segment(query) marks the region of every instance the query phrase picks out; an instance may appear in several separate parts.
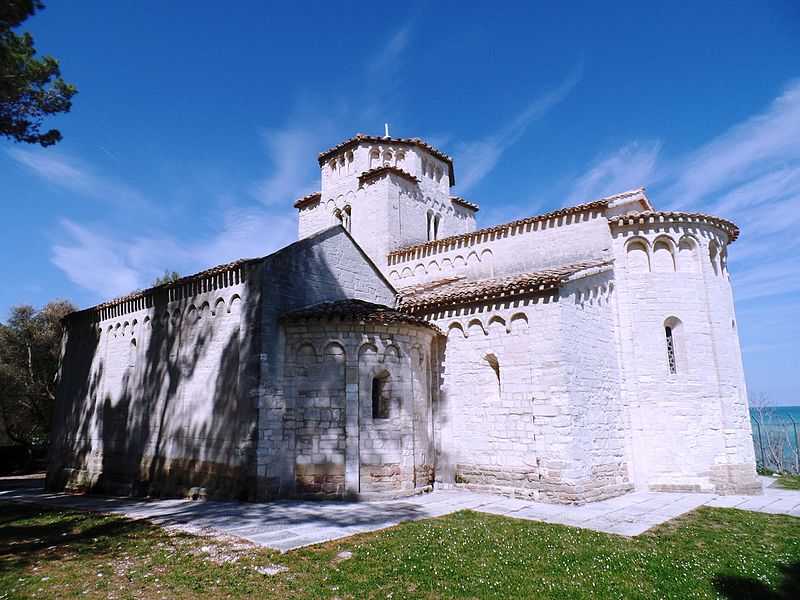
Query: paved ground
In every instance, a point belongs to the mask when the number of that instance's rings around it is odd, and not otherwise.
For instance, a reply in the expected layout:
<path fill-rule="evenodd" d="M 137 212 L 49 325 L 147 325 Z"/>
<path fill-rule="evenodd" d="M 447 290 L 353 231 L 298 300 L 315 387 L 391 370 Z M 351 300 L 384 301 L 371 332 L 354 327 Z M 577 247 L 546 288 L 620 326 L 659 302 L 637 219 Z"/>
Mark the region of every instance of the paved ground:
<path fill-rule="evenodd" d="M 763 496 L 719 496 L 711 494 L 692 494 L 636 492 L 608 500 L 580 506 L 555 505 L 511 499 L 499 496 L 452 490 L 440 491 L 400 500 L 365 502 L 318 502 L 294 500 L 252 503 L 180 500 L 148 500 L 112 497 L 44 493 L 42 479 L 17 478 L 0 481 L 0 499 L 21 501 L 57 507 L 102 511 L 155 520 L 182 523 L 219 530 L 282 551 L 391 526 L 404 521 L 440 516 L 462 509 L 467 509 L 517 518 L 544 521 L 628 536 L 637 535 L 654 526 L 703 505 L 800 516 L 800 491 L 766 488 Z M 770 478 L 764 478 L 766 486 L 773 482 Z"/>

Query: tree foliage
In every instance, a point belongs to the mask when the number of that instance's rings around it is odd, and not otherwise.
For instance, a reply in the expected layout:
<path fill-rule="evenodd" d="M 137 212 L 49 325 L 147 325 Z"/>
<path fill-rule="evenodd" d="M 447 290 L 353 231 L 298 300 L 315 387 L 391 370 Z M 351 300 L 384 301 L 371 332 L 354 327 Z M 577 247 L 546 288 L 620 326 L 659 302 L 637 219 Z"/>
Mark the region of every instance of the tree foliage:
<path fill-rule="evenodd" d="M 58 367 L 63 329 L 61 318 L 76 309 L 68 300 L 56 300 L 48 303 L 38 311 L 31 305 L 20 305 L 12 308 L 10 317 L 6 324 L 0 324 L 0 417 L 7 436 L 14 442 L 27 446 L 48 441 L 55 396 L 54 381 Z"/>
<path fill-rule="evenodd" d="M 161 285 L 173 282 L 181 278 L 181 275 L 177 272 L 173 270 L 165 269 L 164 274 L 160 276 L 155 279 L 151 285 L 151 287 L 155 287 Z"/>
<path fill-rule="evenodd" d="M 1 0 L 0 5 L 0 134 L 20 142 L 39 144 L 46 147 L 54 144 L 62 138 L 61 133 L 56 128 L 42 133 L 40 129 L 45 116 L 69 111 L 71 107 L 71 98 L 77 91 L 75 86 L 64 81 L 60 75 L 59 61 L 51 56 L 44 56 L 40 59 L 35 58 L 34 40 L 28 32 L 17 34 L 12 31 L 36 11 L 45 8 L 41 0 Z"/>

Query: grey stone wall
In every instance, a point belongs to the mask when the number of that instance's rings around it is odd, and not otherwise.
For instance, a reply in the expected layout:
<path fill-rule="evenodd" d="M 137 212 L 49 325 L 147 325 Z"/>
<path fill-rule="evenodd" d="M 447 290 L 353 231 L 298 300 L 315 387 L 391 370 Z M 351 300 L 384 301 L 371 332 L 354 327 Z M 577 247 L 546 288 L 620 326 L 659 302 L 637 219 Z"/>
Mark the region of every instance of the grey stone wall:
<path fill-rule="evenodd" d="M 284 430 L 294 468 L 294 494 L 322 497 L 328 496 L 407 493 L 432 485 L 434 466 L 432 407 L 430 391 L 432 387 L 431 355 L 435 347 L 434 333 L 428 328 L 411 325 L 387 325 L 341 321 L 324 321 L 319 323 L 284 324 L 286 344 L 284 375 Z M 383 382 L 380 401 L 386 413 L 373 414 L 373 380 L 377 378 Z"/>

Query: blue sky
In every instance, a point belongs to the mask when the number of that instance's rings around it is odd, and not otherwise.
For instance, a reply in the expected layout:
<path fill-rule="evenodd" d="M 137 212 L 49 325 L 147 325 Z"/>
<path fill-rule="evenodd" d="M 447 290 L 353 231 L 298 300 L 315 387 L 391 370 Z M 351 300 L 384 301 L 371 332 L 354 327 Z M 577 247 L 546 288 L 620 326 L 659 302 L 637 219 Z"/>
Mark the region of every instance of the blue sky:
<path fill-rule="evenodd" d="M 394 136 L 421 137 L 456 159 L 457 194 L 480 204 L 479 226 L 483 227 L 645 185 L 656 208 L 707 212 L 731 219 L 742 228 L 742 236 L 730 249 L 730 264 L 749 388 L 779 404 L 800 404 L 800 301 L 800 6 L 797 2 L 527 3 L 451 3 L 437 2 L 377 3 L 155 2 L 89 1 L 79 3 L 54 1 L 23 26 L 34 35 L 39 51 L 60 58 L 64 77 L 79 87 L 72 112 L 49 121 L 66 139 L 47 150 L 0 140 L 0 200 L 3 206 L 1 316 L 13 305 L 66 297 L 84 307 L 147 285 L 167 267 L 185 275 L 233 259 L 266 254 L 296 239 L 293 200 L 318 188 L 317 153 L 358 132 L 380 135 L 387 120 Z"/>

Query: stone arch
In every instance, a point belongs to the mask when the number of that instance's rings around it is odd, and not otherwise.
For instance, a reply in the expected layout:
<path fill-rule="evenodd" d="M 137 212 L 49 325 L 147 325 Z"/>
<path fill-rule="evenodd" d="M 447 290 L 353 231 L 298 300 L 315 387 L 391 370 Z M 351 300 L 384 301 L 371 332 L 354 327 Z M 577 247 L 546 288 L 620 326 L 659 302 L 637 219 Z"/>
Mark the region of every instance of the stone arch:
<path fill-rule="evenodd" d="M 414 275 L 417 276 L 421 276 L 427 274 L 425 267 L 423 264 L 417 264 L 414 269 Z"/>
<path fill-rule="evenodd" d="M 626 254 L 628 270 L 632 273 L 642 273 L 650 271 L 649 245 L 646 239 L 638 237 L 629 240 L 626 244 Z"/>
<path fill-rule="evenodd" d="M 323 351 L 323 355 L 325 358 L 329 358 L 338 362 L 344 363 L 346 359 L 346 351 L 343 345 L 337 341 L 330 341 L 325 347 Z"/>
<path fill-rule="evenodd" d="M 675 272 L 674 242 L 667 236 L 660 236 L 654 241 L 652 259 L 652 270 L 655 272 Z"/>
<path fill-rule="evenodd" d="M 376 346 L 371 342 L 367 341 L 360 346 L 358 350 L 358 356 L 361 357 L 369 354 L 378 355 L 378 350 Z"/>
<path fill-rule="evenodd" d="M 229 301 L 228 306 L 227 312 L 230 313 L 238 314 L 241 308 L 241 298 L 239 294 L 234 294 Z"/>
<path fill-rule="evenodd" d="M 523 312 L 519 312 L 512 315 L 510 319 L 510 331 L 514 333 L 527 331 L 529 322 L 527 315 Z"/>
<path fill-rule="evenodd" d="M 196 308 L 194 304 L 190 304 L 186 310 L 186 314 L 185 319 L 188 326 L 194 325 L 198 319 L 198 313 Z"/>
<path fill-rule="evenodd" d="M 467 325 L 467 335 L 469 336 L 481 333 L 487 336 L 487 332 L 482 323 L 480 319 L 475 318 L 469 321 Z"/>
<path fill-rule="evenodd" d="M 453 262 L 454 268 L 461 268 L 466 267 L 466 261 L 463 256 L 459 255 L 453 259 Z"/>
<path fill-rule="evenodd" d="M 204 301 L 200 306 L 198 309 L 198 319 L 202 319 L 206 317 L 209 312 L 210 314 L 210 306 L 208 301 Z"/>
<path fill-rule="evenodd" d="M 392 280 L 400 279 L 399 278 L 400 276 L 397 270 L 392 270 L 389 275 L 389 279 Z"/>
<path fill-rule="evenodd" d="M 216 300 L 214 304 L 214 308 L 211 314 L 215 316 L 223 313 L 225 308 L 225 299 L 221 297 Z"/>
<path fill-rule="evenodd" d="M 488 326 L 489 333 L 492 333 L 494 331 L 505 333 L 507 331 L 506 326 L 506 322 L 501 315 L 494 315 L 489 319 Z"/>
<path fill-rule="evenodd" d="M 384 349 L 384 359 L 394 358 L 395 359 L 399 359 L 401 355 L 399 347 L 393 343 L 388 343 Z"/>
<path fill-rule="evenodd" d="M 150 316 L 145 316 L 142 324 L 144 329 L 151 328 L 152 326 L 151 320 Z"/>
<path fill-rule="evenodd" d="M 402 270 L 401 277 L 402 278 L 409 277 L 413 276 L 413 273 L 410 267 L 406 267 Z"/>
<path fill-rule="evenodd" d="M 500 399 L 502 387 L 501 380 L 500 362 L 496 355 L 492 353 L 489 353 L 484 356 L 484 360 L 494 374 L 495 378 L 492 382 L 496 384 L 496 390 L 491 391 L 496 391 L 497 399 Z"/>
<path fill-rule="evenodd" d="M 714 275 L 719 275 L 720 269 L 719 246 L 715 240 L 710 240 L 708 247 L 709 260 L 711 264 Z"/>
<path fill-rule="evenodd" d="M 442 265 L 442 270 L 448 269 L 452 269 L 453 268 L 453 264 L 451 259 L 449 258 L 442 259 L 441 267 Z"/>
<path fill-rule="evenodd" d="M 379 165 L 380 157 L 380 152 L 376 149 L 371 149 L 369 156 L 369 165 L 370 169 L 374 168 Z"/>
<path fill-rule="evenodd" d="M 464 329 L 460 322 L 454 321 L 449 324 L 447 328 L 447 336 L 449 340 L 451 333 L 455 335 L 455 332 L 459 332 L 461 337 L 462 338 L 466 337 Z"/>
<path fill-rule="evenodd" d="M 480 254 L 479 259 L 481 263 L 481 271 L 483 275 L 491 277 L 494 275 L 493 266 L 493 252 L 488 248 L 483 250 Z"/>
<path fill-rule="evenodd" d="M 429 263 L 427 267 L 427 271 L 429 274 L 432 273 L 436 273 L 441 271 L 438 262 L 434 260 Z"/>
<path fill-rule="evenodd" d="M 698 272 L 698 245 L 696 240 L 692 237 L 688 235 L 683 235 L 679 241 L 677 256 L 677 271 L 693 273 Z"/>
<path fill-rule="evenodd" d="M 317 357 L 317 352 L 313 344 L 309 342 L 303 342 L 298 345 L 295 355 L 298 357 L 302 356 L 311 357 Z"/>

